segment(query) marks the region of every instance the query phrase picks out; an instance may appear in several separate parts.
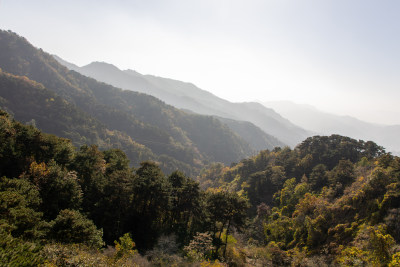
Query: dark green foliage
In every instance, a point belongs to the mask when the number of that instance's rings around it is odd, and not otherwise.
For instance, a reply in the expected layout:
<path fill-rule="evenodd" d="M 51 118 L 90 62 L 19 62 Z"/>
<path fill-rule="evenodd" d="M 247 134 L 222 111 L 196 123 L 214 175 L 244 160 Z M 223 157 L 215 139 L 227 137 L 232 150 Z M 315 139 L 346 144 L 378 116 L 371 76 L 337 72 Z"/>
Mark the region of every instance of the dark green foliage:
<path fill-rule="evenodd" d="M 331 184 L 333 185 L 337 183 L 339 183 L 343 185 L 351 184 L 354 180 L 354 168 L 352 163 L 348 160 L 340 160 L 339 162 L 333 169 L 329 174 L 329 179 Z"/>
<path fill-rule="evenodd" d="M 117 170 L 111 173 L 107 177 L 107 182 L 103 190 L 103 197 L 99 200 L 97 209 L 100 211 L 97 221 L 97 225 L 104 229 L 104 239 L 106 243 L 111 244 L 120 236 L 131 229 L 130 226 L 131 223 L 129 219 L 132 205 L 136 204 L 132 203 L 133 193 L 133 172 L 129 170 Z"/>
<path fill-rule="evenodd" d="M 31 239 L 41 238 L 44 234 L 42 220 L 42 213 L 38 211 L 41 200 L 38 190 L 28 181 L 23 179 L 9 179 L 3 176 L 0 180 L 0 225 L 2 229 L 6 229 L 15 237 L 21 237 Z"/>
<path fill-rule="evenodd" d="M 67 243 L 83 243 L 90 246 L 96 247 L 100 247 L 103 245 L 102 238 L 102 230 L 98 230 L 92 221 L 91 221 L 77 211 L 73 210 L 62 210 L 56 218 L 56 219 L 50 222 L 50 229 L 49 236 L 54 240 L 58 242 Z"/>
<path fill-rule="evenodd" d="M 48 162 L 52 160 L 61 165 L 65 165 L 70 161 L 74 151 L 74 149 L 69 140 L 58 138 L 52 135 L 44 134 L 32 126 L 24 126 L 19 123 L 14 123 L 6 113 L 0 110 L 0 138 L 2 141 L 0 145 L 0 174 L 9 177 L 18 177 L 23 171 L 27 170 L 33 161 L 40 162 Z"/>
<path fill-rule="evenodd" d="M 252 212 L 255 212 L 255 209 L 259 204 L 264 203 L 271 205 L 273 204 L 273 196 L 276 191 L 280 188 L 284 180 L 284 173 L 282 168 L 271 167 L 269 166 L 263 171 L 256 172 L 250 175 L 248 182 L 248 187 L 245 188 L 245 190 L 252 206 Z"/>
<path fill-rule="evenodd" d="M 101 196 L 106 182 L 105 174 L 106 168 L 106 163 L 103 157 L 103 153 L 95 146 L 82 146 L 79 151 L 76 155 L 71 165 L 74 170 L 77 171 L 77 175 L 78 181 L 82 189 L 84 197 L 83 203 L 82 205 L 85 212 L 93 212 L 95 215 L 97 212 L 96 207 L 99 200 L 99 196 Z"/>
<path fill-rule="evenodd" d="M 360 140 L 358 141 L 351 138 L 338 135 L 334 135 L 330 136 L 316 136 L 308 138 L 295 148 L 299 151 L 301 159 L 309 155 L 311 161 L 310 166 L 314 166 L 318 164 L 325 164 L 329 170 L 336 166 L 339 160 L 346 159 L 354 163 L 359 161 L 364 156 L 370 159 L 381 155 L 385 152 L 383 148 L 370 141 L 366 142 Z"/>
<path fill-rule="evenodd" d="M 151 162 L 143 162 L 140 167 L 136 172 L 133 183 L 133 192 L 132 209 L 130 212 L 132 215 L 130 230 L 136 238 L 135 241 L 141 249 L 150 249 L 155 243 L 157 239 L 161 235 L 161 231 L 165 225 L 170 205 L 170 193 L 171 187 L 163 173 L 155 163 Z"/>
<path fill-rule="evenodd" d="M 40 209 L 44 214 L 45 219 L 51 220 L 55 218 L 62 209 L 80 209 L 82 202 L 82 191 L 77 179 L 77 175 L 75 171 L 67 171 L 52 161 L 47 167 L 45 163 L 38 164 L 34 161 L 31 165 L 28 173 L 24 174 L 23 177 L 29 180 L 38 188 L 42 202 Z"/>
<path fill-rule="evenodd" d="M 308 181 L 310 185 L 312 190 L 317 191 L 321 190 L 324 186 L 328 185 L 327 168 L 324 164 L 319 164 L 314 167 L 313 168 L 308 179 Z"/>
<path fill-rule="evenodd" d="M 143 162 L 136 172 L 129 166 L 129 160 L 121 150 L 113 149 L 102 152 L 95 146 L 83 146 L 77 152 L 67 140 L 44 134 L 30 126 L 25 126 L 10 119 L 5 112 L 0 117 L 3 133 L 13 132 L 23 140 L 29 140 L 29 150 L 14 138 L 4 138 L 2 144 L 2 161 L 5 171 L 16 162 L 20 167 L 14 171 L 16 179 L 3 178 L 0 185 L 1 211 L 1 224 L 15 237 L 30 239 L 48 237 L 61 242 L 87 242 L 82 239 L 78 241 L 80 235 L 93 235 L 98 236 L 93 223 L 81 215 L 78 210 L 82 211 L 98 227 L 104 229 L 106 242 L 110 244 L 125 232 L 132 233 L 141 250 L 150 249 L 156 242 L 162 233 L 175 234 L 179 239 L 180 245 L 187 244 L 196 231 L 203 228 L 202 217 L 204 213 L 201 207 L 201 194 L 198 184 L 180 172 L 175 172 L 166 178 L 160 168 L 153 162 Z M 59 151 L 69 151 L 61 156 Z M 50 233 L 46 235 L 46 229 L 50 229 Z M 32 133 L 37 137 L 32 139 Z M 98 241 L 102 240 L 91 236 Z M 50 226 L 46 222 L 51 221 Z"/>
<path fill-rule="evenodd" d="M 198 183 L 187 177 L 182 173 L 178 171 L 175 171 L 167 178 L 171 186 L 171 203 L 170 220 L 169 224 L 171 225 L 170 231 L 176 234 L 180 243 L 186 243 L 188 242 L 187 238 L 193 235 L 196 223 L 196 219 L 201 215 L 200 204 L 201 199 L 199 185 Z"/>
<path fill-rule="evenodd" d="M 118 149 L 111 149 L 103 152 L 104 156 L 104 159 L 106 163 L 106 174 L 112 173 L 116 171 L 121 171 L 128 170 L 130 169 L 129 164 L 129 160 L 126 155 L 122 150 Z"/>

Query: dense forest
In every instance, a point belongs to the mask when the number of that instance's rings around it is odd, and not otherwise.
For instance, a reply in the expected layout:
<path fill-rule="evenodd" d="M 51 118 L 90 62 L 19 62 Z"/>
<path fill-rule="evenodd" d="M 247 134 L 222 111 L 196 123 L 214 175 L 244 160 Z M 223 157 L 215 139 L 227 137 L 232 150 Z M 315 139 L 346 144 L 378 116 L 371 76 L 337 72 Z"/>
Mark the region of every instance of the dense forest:
<path fill-rule="evenodd" d="M 84 266 L 129 266 L 186 266 L 190 265 L 243 266 L 290 265 L 295 266 L 354 265 L 398 266 L 400 259 L 399 245 L 400 239 L 399 218 L 400 190 L 400 158 L 388 154 L 375 143 L 360 141 L 337 135 L 328 137 L 318 136 L 308 138 L 294 149 L 282 148 L 264 151 L 229 167 L 217 163 L 203 170 L 196 181 L 178 171 L 165 175 L 153 161 L 143 161 L 138 168 L 132 168 L 126 155 L 119 149 L 100 150 L 95 146 L 82 145 L 78 150 L 70 140 L 43 133 L 31 125 L 24 125 L 14 120 L 5 111 L 0 112 L 0 210 L 1 234 L 0 258 L 11 265 Z"/>
<path fill-rule="evenodd" d="M 247 201 L 233 192 L 200 190 L 199 184 L 177 170 L 166 177 L 155 163 L 147 161 L 141 163 L 139 169 L 131 168 L 127 157 L 121 150 L 115 149 L 101 151 L 95 146 L 81 146 L 79 150 L 75 149 L 69 140 L 42 133 L 33 126 L 25 126 L 11 119 L 8 114 L 2 111 L 0 115 L 1 142 L 0 153 L 0 205 L 2 245 L 0 258 L 12 265 L 34 265 L 48 263 L 69 265 L 68 260 L 75 261 L 74 253 L 79 252 L 76 260 L 90 265 L 82 253 L 90 253 L 94 260 L 103 261 L 107 256 L 93 254 L 96 249 L 115 244 L 115 249 L 109 248 L 111 255 L 107 260 L 118 266 L 122 261 L 137 260 L 123 257 L 136 254 L 136 249 L 142 253 L 150 253 L 153 262 L 169 260 L 169 255 L 164 255 L 163 246 L 167 246 L 171 253 L 176 253 L 181 249 L 188 251 L 189 258 L 196 261 L 205 258 L 217 258 L 225 244 L 221 242 L 214 243 L 216 235 L 222 238 L 223 229 L 243 226 L 246 217 Z M 162 249 L 162 254 L 158 253 L 155 249 Z M 81 244 L 81 248 L 70 244 Z M 197 247 L 206 246 L 201 250 Z"/>

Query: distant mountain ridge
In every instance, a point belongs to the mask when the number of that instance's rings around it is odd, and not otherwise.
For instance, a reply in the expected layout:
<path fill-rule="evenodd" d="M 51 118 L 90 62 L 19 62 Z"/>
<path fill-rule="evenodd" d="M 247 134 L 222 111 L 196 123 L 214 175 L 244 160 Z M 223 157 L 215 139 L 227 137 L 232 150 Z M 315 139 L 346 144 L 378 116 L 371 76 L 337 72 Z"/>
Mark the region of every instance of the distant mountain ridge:
<path fill-rule="evenodd" d="M 250 122 L 258 127 L 266 133 L 281 141 L 275 146 L 281 146 L 282 142 L 291 146 L 294 146 L 306 138 L 310 136 L 309 132 L 295 125 L 281 116 L 273 110 L 267 108 L 260 104 L 255 102 L 239 103 L 232 103 L 216 96 L 211 93 L 201 89 L 192 84 L 176 80 L 148 75 L 143 75 L 135 71 L 129 70 L 123 71 L 111 64 L 102 62 L 94 62 L 82 67 L 77 66 L 59 58 L 55 57 L 58 61 L 71 69 L 98 80 L 124 89 L 140 92 L 152 95 L 171 105 L 181 109 L 187 109 L 199 114 L 210 115 L 231 119 Z"/>
<path fill-rule="evenodd" d="M 149 95 L 120 89 L 84 76 L 61 65 L 50 55 L 34 47 L 24 38 L 10 31 L 0 31 L 0 106 L 24 122 L 37 122 L 37 126 L 47 132 L 70 138 L 77 145 L 84 143 L 97 145 L 107 148 L 116 147 L 125 150 L 133 163 L 147 159 L 156 160 L 166 173 L 179 169 L 191 174 L 197 172 L 207 164 L 216 161 L 230 164 L 255 153 L 247 142 L 229 129 L 224 123 L 213 117 L 187 113 L 177 109 Z"/>
<path fill-rule="evenodd" d="M 317 134 L 329 135 L 334 134 L 344 135 L 353 138 L 365 140 L 371 140 L 385 147 L 389 151 L 396 154 L 400 154 L 400 125 L 382 125 L 366 122 L 350 116 L 340 116 L 321 111 L 311 105 L 298 104 L 288 101 L 272 101 L 262 103 L 267 107 L 272 108 L 287 118 L 294 123 Z"/>

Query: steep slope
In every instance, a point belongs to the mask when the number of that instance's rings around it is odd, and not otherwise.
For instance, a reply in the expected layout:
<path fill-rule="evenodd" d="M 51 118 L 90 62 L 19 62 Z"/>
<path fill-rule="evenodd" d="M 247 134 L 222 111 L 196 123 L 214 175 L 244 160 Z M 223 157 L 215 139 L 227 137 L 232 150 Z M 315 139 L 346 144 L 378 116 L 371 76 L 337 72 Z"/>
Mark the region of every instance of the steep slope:
<path fill-rule="evenodd" d="M 34 125 L 46 132 L 68 138 L 72 140 L 74 145 L 80 146 L 86 144 L 96 144 L 102 149 L 118 148 L 124 149 L 134 165 L 138 165 L 141 161 L 150 160 L 158 160 L 157 156 L 153 154 L 150 149 L 134 141 L 125 133 L 108 129 L 96 119 L 83 112 L 40 84 L 25 77 L 12 75 L 0 70 L 0 109 L 6 110 L 16 119 L 22 122 Z M 188 172 L 190 167 L 178 163 Z"/>
<path fill-rule="evenodd" d="M 109 130 L 122 132 L 135 141 L 151 149 L 154 154 L 159 155 L 158 159 L 166 164 L 175 161 L 198 168 L 211 161 L 218 161 L 229 164 L 238 160 L 252 153 L 250 146 L 223 124 L 214 118 L 186 113 L 167 105 L 154 97 L 139 93 L 119 89 L 86 77 L 74 71 L 69 70 L 60 64 L 50 55 L 35 48 L 23 38 L 11 32 L 0 31 L 0 67 L 6 72 L 20 76 L 25 76 L 32 80 L 43 84 L 43 86 L 101 123 Z M 201 135 L 204 130 L 207 134 Z"/>
<path fill-rule="evenodd" d="M 202 114 L 209 114 L 242 121 L 248 121 L 254 124 L 260 128 L 265 132 L 292 146 L 296 145 L 310 135 L 307 131 L 295 125 L 271 109 L 266 108 L 258 103 L 253 102 L 241 103 L 233 103 L 220 98 L 206 91 L 201 89 L 190 83 L 149 75 L 143 76 L 152 84 L 174 95 L 174 99 L 165 99 L 166 102 L 171 101 L 171 104 L 182 108 L 186 108 Z M 133 73 L 127 70 L 126 73 Z"/>
<path fill-rule="evenodd" d="M 252 123 L 260 128 L 266 133 L 276 137 L 284 143 L 293 146 L 300 142 L 310 135 L 307 131 L 293 124 L 279 115 L 273 109 L 268 109 L 257 103 L 231 103 L 195 86 L 193 84 L 165 78 L 148 75 L 142 75 L 136 71 L 130 70 L 121 71 L 116 67 L 110 64 L 102 62 L 94 62 L 92 63 L 75 70 L 83 74 L 124 89 L 150 94 L 178 108 L 190 110 L 199 114 L 212 115 L 242 121 L 247 121 Z M 59 62 L 69 67 L 72 63 L 66 63 L 63 59 Z M 258 147 L 257 150 L 264 149 L 270 147 Z M 251 133 L 246 134 L 251 136 Z"/>
<path fill-rule="evenodd" d="M 336 134 L 345 135 L 354 138 L 366 140 L 371 140 L 380 144 L 387 148 L 387 150 L 397 154 L 400 150 L 400 141 L 398 137 L 400 134 L 400 125 L 389 126 L 370 123 L 348 116 L 341 116 L 323 112 L 310 105 L 302 105 L 287 101 L 276 101 L 263 103 L 266 106 L 274 109 L 294 123 L 312 131 L 316 133 L 327 135 Z"/>
<path fill-rule="evenodd" d="M 217 115 L 224 117 L 229 117 L 233 116 L 227 112 L 221 112 L 222 107 L 218 108 L 222 104 L 217 103 L 223 99 L 216 99 L 219 101 L 214 101 L 216 97 L 210 93 L 197 88 L 193 84 L 188 84 L 170 79 L 163 78 L 147 75 L 144 76 L 137 72 L 132 70 L 121 71 L 116 67 L 110 64 L 101 62 L 94 62 L 81 68 L 73 64 L 67 62 L 56 56 L 55 57 L 59 62 L 72 70 L 76 70 L 82 74 L 112 85 L 119 87 L 149 94 L 161 99 L 167 103 L 180 108 L 193 111 L 200 114 L 213 115 Z M 231 129 L 249 143 L 254 150 L 272 149 L 276 146 L 284 146 L 284 144 L 268 134 L 264 134 L 262 139 L 255 140 L 250 137 L 259 135 L 257 126 L 250 123 L 246 127 L 242 127 L 240 131 L 236 131 L 237 127 Z M 188 90 L 187 86 L 192 87 Z M 234 122 L 231 119 L 231 124 Z"/>

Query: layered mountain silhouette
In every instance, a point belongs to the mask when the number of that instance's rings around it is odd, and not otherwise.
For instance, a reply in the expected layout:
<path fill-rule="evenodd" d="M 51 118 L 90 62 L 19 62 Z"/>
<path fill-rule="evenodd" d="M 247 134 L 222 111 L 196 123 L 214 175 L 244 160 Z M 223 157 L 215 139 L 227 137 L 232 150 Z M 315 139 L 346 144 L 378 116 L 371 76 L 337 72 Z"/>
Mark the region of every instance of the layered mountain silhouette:
<path fill-rule="evenodd" d="M 268 139 L 267 143 L 260 147 L 256 147 L 257 150 L 268 148 L 272 146 L 282 146 L 282 143 L 292 146 L 296 145 L 310 135 L 309 132 L 295 125 L 271 109 L 267 108 L 257 102 L 233 103 L 218 97 L 209 92 L 201 89 L 192 84 L 176 80 L 148 75 L 144 75 L 132 70 L 121 70 L 112 64 L 101 62 L 94 62 L 81 68 L 58 57 L 54 57 L 63 65 L 82 74 L 103 82 L 125 89 L 144 93 L 152 95 L 171 105 L 181 109 L 190 110 L 198 114 L 211 115 L 234 120 L 250 122 L 259 128 L 267 134 L 276 138 L 265 136 L 262 139 Z M 248 136 L 253 135 L 249 131 Z M 246 124 L 249 128 L 251 124 Z"/>
<path fill-rule="evenodd" d="M 353 138 L 365 140 L 371 140 L 385 147 L 389 151 L 395 154 L 399 154 L 400 150 L 400 125 L 395 125 L 389 126 L 370 123 L 348 116 L 340 116 L 321 111 L 311 105 L 298 104 L 288 101 L 272 101 L 263 103 L 267 107 L 272 108 L 287 118 L 294 123 L 317 134 L 329 135 L 334 134 L 344 135 Z"/>
<path fill-rule="evenodd" d="M 229 164 L 251 155 L 255 152 L 246 141 L 215 117 L 192 114 L 175 108 L 152 96 L 136 92 L 123 90 L 87 77 L 69 69 L 60 64 L 50 55 L 34 47 L 24 38 L 10 31 L 0 31 L 0 107 L 11 113 L 18 120 L 35 125 L 46 132 L 69 138 L 77 145 L 94 144 L 106 148 L 114 147 L 123 149 L 134 164 L 147 159 L 156 160 L 167 173 L 179 169 L 191 174 L 197 172 L 208 163 L 217 161 Z"/>

